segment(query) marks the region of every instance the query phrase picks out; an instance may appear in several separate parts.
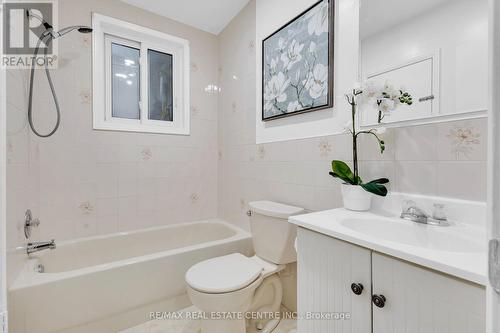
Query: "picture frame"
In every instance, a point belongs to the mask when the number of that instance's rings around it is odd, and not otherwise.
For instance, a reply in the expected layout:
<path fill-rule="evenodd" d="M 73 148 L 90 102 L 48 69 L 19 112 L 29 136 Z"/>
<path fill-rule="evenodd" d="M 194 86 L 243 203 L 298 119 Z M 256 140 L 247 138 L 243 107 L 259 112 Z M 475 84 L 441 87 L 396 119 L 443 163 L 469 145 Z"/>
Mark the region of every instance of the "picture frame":
<path fill-rule="evenodd" d="M 262 41 L 262 121 L 264 122 L 309 112 L 332 108 L 334 104 L 334 82 L 335 0 L 319 0 Z"/>

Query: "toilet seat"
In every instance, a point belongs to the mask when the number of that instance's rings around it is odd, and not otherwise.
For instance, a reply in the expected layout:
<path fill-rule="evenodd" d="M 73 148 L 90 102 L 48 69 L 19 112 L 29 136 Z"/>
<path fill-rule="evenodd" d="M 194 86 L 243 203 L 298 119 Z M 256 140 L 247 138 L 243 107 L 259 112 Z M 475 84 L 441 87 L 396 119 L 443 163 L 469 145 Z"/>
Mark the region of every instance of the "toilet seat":
<path fill-rule="evenodd" d="M 250 285 L 260 277 L 265 267 L 264 267 L 257 261 L 247 257 L 239 253 L 235 253 L 228 255 L 209 259 L 194 265 L 190 268 L 186 274 L 186 281 L 190 287 L 200 292 L 207 293 L 230 293 L 244 288 Z"/>

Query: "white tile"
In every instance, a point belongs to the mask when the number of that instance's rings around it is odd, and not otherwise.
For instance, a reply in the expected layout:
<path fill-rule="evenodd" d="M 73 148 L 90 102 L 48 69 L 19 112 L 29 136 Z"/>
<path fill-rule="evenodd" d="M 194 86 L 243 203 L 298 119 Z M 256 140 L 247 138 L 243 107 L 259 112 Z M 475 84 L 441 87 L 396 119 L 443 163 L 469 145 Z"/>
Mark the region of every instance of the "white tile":
<path fill-rule="evenodd" d="M 357 142 L 358 152 L 358 156 L 359 160 L 394 160 L 396 145 L 394 137 L 394 130 L 388 129 L 385 133 L 381 134 L 377 134 L 379 138 L 385 142 L 385 149 L 382 154 L 378 140 L 371 134 L 359 134 Z"/>
<path fill-rule="evenodd" d="M 422 194 L 437 195 L 438 168 L 436 162 L 410 162 L 405 161 L 401 162 L 396 162 L 396 190 L 401 192 Z"/>
<path fill-rule="evenodd" d="M 387 178 L 390 182 L 385 186 L 390 190 L 395 189 L 397 180 L 395 164 L 394 162 L 384 161 L 362 161 L 359 166 L 360 176 L 364 182 L 368 182 L 380 178 Z"/>
<path fill-rule="evenodd" d="M 438 162 L 438 169 L 439 176 L 438 181 L 438 194 L 441 196 L 456 198 L 479 201 L 486 201 L 487 174 L 484 172 L 486 169 L 486 162 L 465 162 Z"/>
<path fill-rule="evenodd" d="M 395 138 L 394 142 L 395 148 L 395 159 L 401 161 L 435 161 L 437 158 L 437 142 L 438 130 L 436 125 L 426 125 L 422 126 L 415 126 L 399 128 L 395 130 Z"/>
<path fill-rule="evenodd" d="M 334 187 L 314 187 L 314 199 L 313 204 L 311 207 L 312 210 L 318 211 L 331 209 L 338 208 L 343 206 L 342 199 L 340 192 L 340 182 Z"/>

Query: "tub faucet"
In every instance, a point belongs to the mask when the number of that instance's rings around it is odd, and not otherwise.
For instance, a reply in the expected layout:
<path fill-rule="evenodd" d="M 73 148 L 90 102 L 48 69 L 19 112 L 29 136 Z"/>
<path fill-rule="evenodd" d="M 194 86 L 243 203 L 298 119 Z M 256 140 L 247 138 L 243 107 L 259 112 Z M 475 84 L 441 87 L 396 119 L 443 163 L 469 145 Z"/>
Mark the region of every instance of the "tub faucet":
<path fill-rule="evenodd" d="M 52 241 L 44 242 L 31 242 L 27 244 L 27 252 L 28 256 L 29 254 L 41 251 L 48 249 L 52 249 L 50 250 L 56 249 L 56 244 L 54 239 L 50 240 Z"/>

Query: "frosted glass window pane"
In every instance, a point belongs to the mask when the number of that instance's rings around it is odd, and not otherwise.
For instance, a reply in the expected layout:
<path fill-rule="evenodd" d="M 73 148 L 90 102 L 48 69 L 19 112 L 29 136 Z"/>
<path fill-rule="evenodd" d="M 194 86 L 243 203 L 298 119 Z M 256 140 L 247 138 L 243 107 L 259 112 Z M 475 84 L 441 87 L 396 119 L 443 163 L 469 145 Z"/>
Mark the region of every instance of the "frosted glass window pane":
<path fill-rule="evenodd" d="M 140 119 L 140 110 L 139 106 L 140 98 L 140 50 L 135 48 L 114 43 L 112 43 L 112 116 L 117 118 L 136 119 Z"/>
<path fill-rule="evenodd" d="M 173 121 L 173 68 L 172 55 L 152 50 L 148 50 L 149 76 L 149 119 L 153 120 L 168 121 Z"/>

